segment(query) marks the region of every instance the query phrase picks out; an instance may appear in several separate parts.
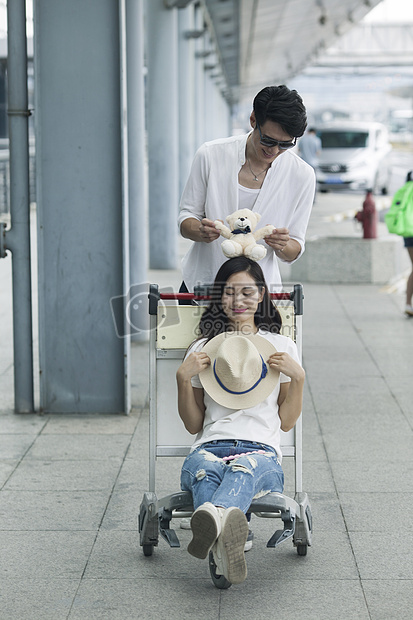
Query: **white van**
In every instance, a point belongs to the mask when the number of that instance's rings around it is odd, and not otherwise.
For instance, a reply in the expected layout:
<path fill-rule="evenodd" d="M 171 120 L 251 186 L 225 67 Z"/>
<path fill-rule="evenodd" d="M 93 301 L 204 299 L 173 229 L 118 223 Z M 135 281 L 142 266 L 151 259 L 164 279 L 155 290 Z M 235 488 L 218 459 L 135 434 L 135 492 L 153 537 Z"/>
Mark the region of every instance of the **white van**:
<path fill-rule="evenodd" d="M 317 175 L 318 188 L 321 192 L 343 190 L 363 190 L 372 189 L 374 193 L 387 194 L 391 173 L 390 155 L 392 148 L 389 142 L 387 129 L 384 125 L 374 122 L 332 121 L 319 127 L 316 134 L 321 138 L 322 150 L 318 158 Z"/>

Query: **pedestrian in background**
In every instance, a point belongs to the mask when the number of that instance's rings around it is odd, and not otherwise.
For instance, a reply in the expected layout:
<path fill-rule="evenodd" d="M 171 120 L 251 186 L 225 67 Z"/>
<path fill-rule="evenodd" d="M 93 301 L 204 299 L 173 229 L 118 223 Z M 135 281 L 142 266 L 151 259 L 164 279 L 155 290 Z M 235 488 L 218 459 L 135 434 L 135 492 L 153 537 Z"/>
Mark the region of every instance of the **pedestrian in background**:
<path fill-rule="evenodd" d="M 412 296 L 413 298 L 413 237 L 409 236 L 403 238 L 405 246 L 408 252 L 410 258 L 412 269 L 410 274 L 407 280 L 406 293 L 406 297 L 405 314 L 413 317 Z M 412 177 L 413 171 L 409 171 L 408 175 L 407 173 L 406 183 L 412 184 L 413 182 Z"/>
<path fill-rule="evenodd" d="M 311 127 L 303 137 L 299 141 L 298 146 L 298 150 L 301 158 L 314 168 L 315 170 L 318 163 L 318 158 L 321 152 L 322 147 L 320 138 L 317 136 L 315 128 Z"/>
<path fill-rule="evenodd" d="M 405 184 L 395 193 L 389 210 L 385 216 L 385 222 L 390 233 L 396 234 L 403 237 L 404 245 L 408 252 L 412 268 L 411 272 L 407 280 L 406 295 L 405 314 L 410 317 L 413 317 L 413 308 L 412 304 L 413 290 L 413 181 L 412 179 L 413 171 L 409 171 L 407 175 Z"/>

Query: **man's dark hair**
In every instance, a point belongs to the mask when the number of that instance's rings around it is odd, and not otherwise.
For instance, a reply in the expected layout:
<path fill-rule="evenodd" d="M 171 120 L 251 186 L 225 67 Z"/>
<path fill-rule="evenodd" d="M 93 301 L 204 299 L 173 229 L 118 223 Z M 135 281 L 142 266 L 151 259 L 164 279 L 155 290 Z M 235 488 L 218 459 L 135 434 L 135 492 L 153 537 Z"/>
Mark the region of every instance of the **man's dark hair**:
<path fill-rule="evenodd" d="M 284 84 L 279 86 L 270 86 L 266 87 L 258 93 L 254 99 L 253 106 L 256 120 L 261 127 L 267 120 L 278 123 L 283 129 L 288 134 L 292 137 L 301 137 L 304 133 L 307 126 L 307 120 L 306 109 L 302 99 L 296 90 L 291 90 Z"/>

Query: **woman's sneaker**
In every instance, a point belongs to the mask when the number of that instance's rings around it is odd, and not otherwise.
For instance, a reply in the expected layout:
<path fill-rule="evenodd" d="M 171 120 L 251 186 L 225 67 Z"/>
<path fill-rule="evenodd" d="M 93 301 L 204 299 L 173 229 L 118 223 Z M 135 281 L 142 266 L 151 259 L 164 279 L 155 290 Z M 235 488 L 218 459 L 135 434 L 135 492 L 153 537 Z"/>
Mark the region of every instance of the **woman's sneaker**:
<path fill-rule="evenodd" d="M 195 510 L 191 518 L 192 539 L 188 546 L 188 552 L 195 557 L 201 559 L 205 559 L 208 555 L 210 551 L 221 531 L 221 518 L 217 508 L 211 502 L 206 502 Z"/>
<path fill-rule="evenodd" d="M 246 579 L 247 573 L 247 567 L 244 554 L 244 549 L 247 539 L 249 530 L 247 520 L 244 513 L 238 508 L 234 507 L 226 509 L 220 508 L 218 509 L 221 515 L 221 532 L 213 548 L 214 559 L 217 567 L 217 573 L 223 575 L 227 580 L 233 584 L 237 584 L 241 583 Z"/>
<path fill-rule="evenodd" d="M 413 309 L 412 305 L 408 305 L 408 303 L 405 307 L 405 314 L 410 317 L 410 316 L 413 317 Z"/>
<path fill-rule="evenodd" d="M 250 528 L 248 531 L 248 536 L 244 546 L 244 552 L 251 550 L 253 544 L 254 534 L 252 530 Z"/>

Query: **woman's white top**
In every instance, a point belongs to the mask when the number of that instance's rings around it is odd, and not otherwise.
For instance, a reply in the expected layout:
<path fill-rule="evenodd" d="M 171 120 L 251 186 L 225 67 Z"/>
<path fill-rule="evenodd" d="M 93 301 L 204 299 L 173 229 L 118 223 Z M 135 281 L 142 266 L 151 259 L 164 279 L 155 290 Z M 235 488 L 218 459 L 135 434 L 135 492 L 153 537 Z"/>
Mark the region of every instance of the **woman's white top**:
<path fill-rule="evenodd" d="M 280 372 L 280 380 L 272 393 L 260 404 L 247 409 L 235 410 L 224 407 L 217 403 L 204 391 L 205 416 L 203 429 L 198 434 L 192 446 L 191 451 L 202 444 L 214 440 L 239 439 L 259 442 L 274 447 L 281 461 L 282 456 L 280 445 L 280 431 L 281 423 L 278 413 L 278 399 L 281 383 L 289 382 L 290 378 Z M 297 348 L 291 338 L 278 334 L 271 334 L 259 329 L 258 334 L 272 343 L 277 351 L 285 351 L 296 361 L 300 364 Z M 194 351 L 200 351 L 207 340 L 203 339 L 193 343 L 189 349 L 187 355 Z M 203 388 L 198 376 L 192 377 L 192 386 L 196 388 Z"/>

